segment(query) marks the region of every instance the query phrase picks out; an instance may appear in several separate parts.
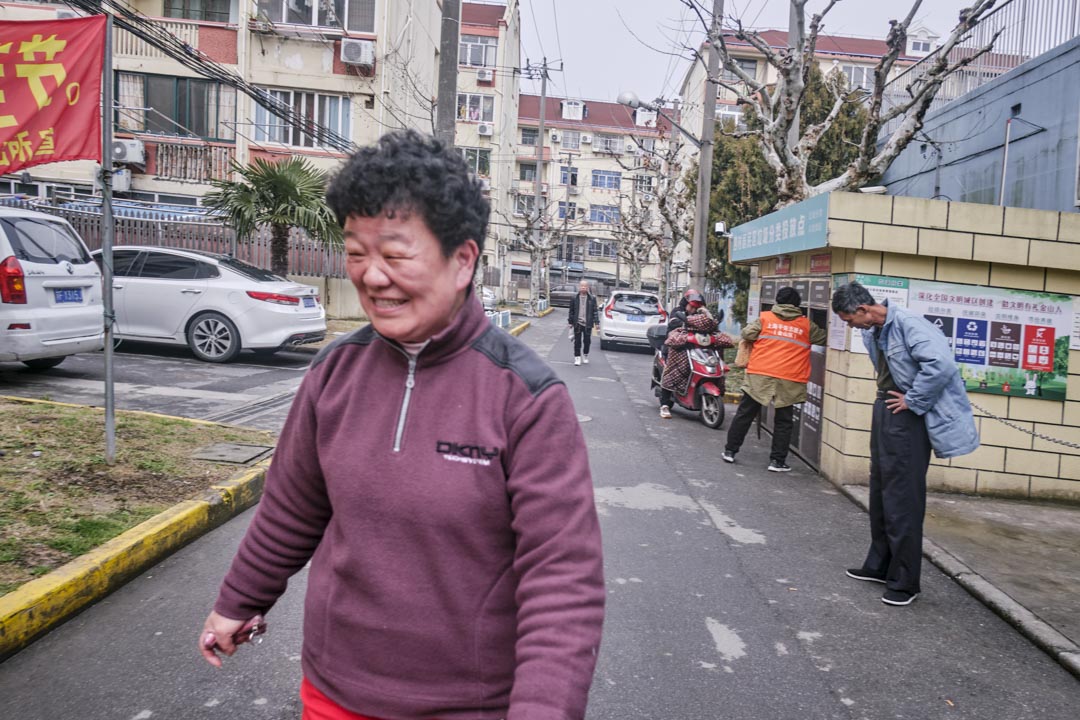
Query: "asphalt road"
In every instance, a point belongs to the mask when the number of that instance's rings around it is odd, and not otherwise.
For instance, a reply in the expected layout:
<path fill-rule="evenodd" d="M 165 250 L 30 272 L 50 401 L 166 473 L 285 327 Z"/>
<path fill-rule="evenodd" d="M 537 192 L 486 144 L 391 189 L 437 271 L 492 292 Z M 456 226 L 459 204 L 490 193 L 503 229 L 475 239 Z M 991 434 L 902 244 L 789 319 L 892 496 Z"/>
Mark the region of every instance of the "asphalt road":
<path fill-rule="evenodd" d="M 1072 719 L 1080 705 L 1080 683 L 932 566 L 924 562 L 924 595 L 909 608 L 889 608 L 879 601 L 881 586 L 846 579 L 842 570 L 862 558 L 867 538 L 866 515 L 798 461 L 786 476 L 766 473 L 767 450 L 750 441 L 733 467 L 717 461 L 724 431 L 711 431 L 684 413 L 662 421 L 648 386 L 649 354 L 593 350 L 591 365 L 574 367 L 561 313 L 537 321 L 521 338 L 545 355 L 570 387 L 588 443 L 604 537 L 608 606 L 605 634 L 588 715 L 589 720 L 674 718 L 679 720 L 832 718 L 878 720 L 887 718 Z M 281 719 L 298 717 L 299 618 L 304 582 L 301 573 L 270 615 L 271 629 L 262 645 L 245 648 L 219 672 L 205 665 L 194 650 L 197 631 L 249 517 L 249 512 L 186 548 L 0 666 L 0 717 L 22 720 L 69 718 L 136 720 L 179 718 Z"/>
<path fill-rule="evenodd" d="M 185 347 L 172 348 L 123 341 L 114 355 L 114 386 L 116 408 L 147 411 L 184 417 L 214 420 L 275 431 L 280 430 L 296 390 L 313 355 L 309 352 L 284 350 L 268 358 L 244 351 L 235 362 L 224 364 L 207 363 L 195 359 Z M 104 353 L 87 353 L 68 357 L 57 367 L 41 372 L 31 371 L 20 363 L 0 363 L 0 394 L 100 406 L 104 404 Z"/>

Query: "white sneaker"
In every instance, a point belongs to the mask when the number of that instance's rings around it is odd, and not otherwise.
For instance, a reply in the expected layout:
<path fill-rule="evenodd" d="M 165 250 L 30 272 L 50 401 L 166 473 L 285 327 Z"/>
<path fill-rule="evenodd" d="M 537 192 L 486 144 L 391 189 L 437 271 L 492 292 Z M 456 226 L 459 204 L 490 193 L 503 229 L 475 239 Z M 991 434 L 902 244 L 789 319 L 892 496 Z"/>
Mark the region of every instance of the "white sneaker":
<path fill-rule="evenodd" d="M 574 365 L 577 366 L 581 365 L 581 358 L 580 356 L 576 356 L 574 360 Z"/>
<path fill-rule="evenodd" d="M 589 359 L 587 355 L 583 357 L 584 364 L 589 364 Z"/>
<path fill-rule="evenodd" d="M 672 417 L 669 406 L 664 405 L 660 407 L 660 417 L 663 419 L 669 419 Z"/>

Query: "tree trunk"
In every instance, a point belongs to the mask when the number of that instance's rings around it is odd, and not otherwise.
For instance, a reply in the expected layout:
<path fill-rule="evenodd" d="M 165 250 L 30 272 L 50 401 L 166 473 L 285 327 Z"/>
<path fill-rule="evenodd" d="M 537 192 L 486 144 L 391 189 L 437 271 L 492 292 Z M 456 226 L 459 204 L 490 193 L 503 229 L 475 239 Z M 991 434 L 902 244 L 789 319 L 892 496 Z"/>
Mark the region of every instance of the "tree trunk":
<path fill-rule="evenodd" d="M 540 295 L 540 289 L 541 261 L 542 253 L 534 249 L 530 249 L 530 296 L 525 308 L 527 317 L 535 317 L 538 313 L 537 306 Z"/>
<path fill-rule="evenodd" d="M 273 225 L 271 228 L 271 272 L 282 277 L 286 277 L 288 273 L 289 253 L 289 234 L 290 228 L 286 225 Z"/>

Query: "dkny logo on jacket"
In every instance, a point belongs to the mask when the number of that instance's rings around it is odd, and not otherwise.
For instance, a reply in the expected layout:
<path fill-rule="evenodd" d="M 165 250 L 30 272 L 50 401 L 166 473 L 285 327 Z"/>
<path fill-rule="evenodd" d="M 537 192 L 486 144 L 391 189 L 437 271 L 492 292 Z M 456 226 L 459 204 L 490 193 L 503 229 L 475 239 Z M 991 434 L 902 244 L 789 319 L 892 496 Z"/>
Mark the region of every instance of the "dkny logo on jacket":
<path fill-rule="evenodd" d="M 469 445 L 448 441 L 436 441 L 436 452 L 442 455 L 445 460 L 485 466 L 490 466 L 492 460 L 500 455 L 500 448 L 495 447 L 489 448 L 478 445 Z"/>

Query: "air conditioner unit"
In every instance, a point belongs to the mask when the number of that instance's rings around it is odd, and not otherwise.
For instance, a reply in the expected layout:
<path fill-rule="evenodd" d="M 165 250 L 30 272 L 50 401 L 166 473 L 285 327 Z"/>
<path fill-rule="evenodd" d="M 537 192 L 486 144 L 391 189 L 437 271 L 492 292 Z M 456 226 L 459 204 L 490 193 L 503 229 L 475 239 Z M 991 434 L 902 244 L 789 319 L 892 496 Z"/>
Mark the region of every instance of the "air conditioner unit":
<path fill-rule="evenodd" d="M 65 9 L 56 9 L 56 19 L 70 19 L 80 17 L 78 13 L 71 9 Z"/>
<path fill-rule="evenodd" d="M 493 135 L 494 129 L 492 123 L 480 123 L 477 127 L 478 133 L 480 136 L 489 137 Z"/>
<path fill-rule="evenodd" d="M 588 134 L 582 134 L 580 137 L 580 142 L 584 144 L 591 144 L 593 140 L 592 136 Z"/>
<path fill-rule="evenodd" d="M 130 169 L 124 168 L 114 169 L 112 173 L 111 187 L 114 192 L 128 192 L 131 188 L 132 174 Z M 102 183 L 100 177 L 100 172 L 95 171 L 93 182 L 94 189 L 100 192 L 102 188 Z"/>
<path fill-rule="evenodd" d="M 342 39 L 341 43 L 340 58 L 341 62 L 351 65 L 373 67 L 375 62 L 375 43 L 373 40 L 361 39 Z"/>
<path fill-rule="evenodd" d="M 558 132 L 552 130 L 550 137 L 551 142 L 556 143 L 560 142 L 561 138 Z"/>
<path fill-rule="evenodd" d="M 541 186 L 541 194 L 543 195 L 547 195 L 549 190 L 549 186 L 548 183 L 542 183 Z"/>
<path fill-rule="evenodd" d="M 112 158 L 114 162 L 124 164 L 132 164 L 141 165 L 145 164 L 145 147 L 143 142 L 138 139 L 119 139 L 113 141 L 112 148 Z"/>
<path fill-rule="evenodd" d="M 494 82 L 494 71 L 490 69 L 477 69 L 477 82 Z"/>
<path fill-rule="evenodd" d="M 640 151 L 640 148 L 634 143 L 631 142 L 626 144 L 626 153 L 636 153 Z"/>
<path fill-rule="evenodd" d="M 652 202 L 655 198 L 653 194 L 647 192 L 642 194 L 642 199 L 646 202 Z"/>
<path fill-rule="evenodd" d="M 491 183 L 490 179 L 486 178 L 480 178 L 481 187 L 483 191 L 491 191 Z"/>
<path fill-rule="evenodd" d="M 568 193 L 571 195 L 579 195 L 581 191 L 579 187 L 574 185 L 568 186 Z"/>

